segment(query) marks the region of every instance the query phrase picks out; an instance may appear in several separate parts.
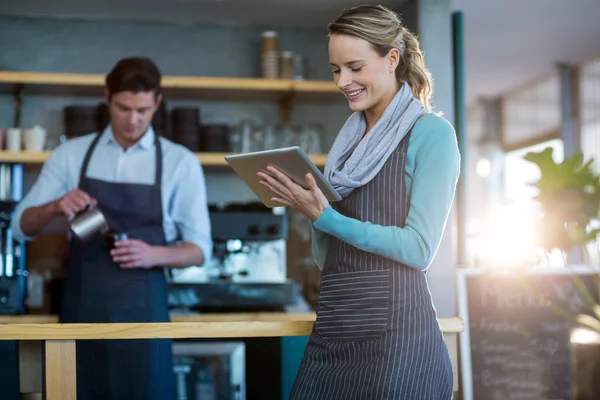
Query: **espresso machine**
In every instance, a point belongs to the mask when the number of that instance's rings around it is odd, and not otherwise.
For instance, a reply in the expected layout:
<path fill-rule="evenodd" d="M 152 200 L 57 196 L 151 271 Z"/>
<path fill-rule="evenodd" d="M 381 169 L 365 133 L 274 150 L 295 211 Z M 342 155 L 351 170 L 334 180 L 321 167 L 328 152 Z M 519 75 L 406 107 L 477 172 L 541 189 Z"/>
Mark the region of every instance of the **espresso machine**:
<path fill-rule="evenodd" d="M 25 305 L 27 271 L 25 261 L 25 244 L 15 241 L 10 224 L 15 207 L 22 197 L 23 168 L 22 164 L 0 164 L 0 314 L 24 314 L 26 310 Z"/>
<path fill-rule="evenodd" d="M 219 310 L 248 310 L 277 311 L 296 303 L 299 292 L 298 284 L 287 278 L 287 260 L 286 248 L 288 232 L 288 216 L 284 208 L 269 209 L 260 203 L 234 203 L 221 207 L 214 205 L 209 206 L 212 235 L 214 247 L 212 260 L 202 266 L 177 270 L 173 270 L 169 288 L 169 305 L 172 310 L 194 311 Z"/>

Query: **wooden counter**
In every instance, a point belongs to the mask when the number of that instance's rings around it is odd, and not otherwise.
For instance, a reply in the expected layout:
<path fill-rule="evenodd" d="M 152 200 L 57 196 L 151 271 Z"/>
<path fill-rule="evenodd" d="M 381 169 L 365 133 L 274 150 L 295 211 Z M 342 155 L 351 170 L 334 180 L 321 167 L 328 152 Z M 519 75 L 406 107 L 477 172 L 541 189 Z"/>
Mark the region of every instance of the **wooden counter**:
<path fill-rule="evenodd" d="M 281 337 L 290 336 L 306 336 L 311 334 L 315 318 L 315 313 L 240 313 L 229 314 L 173 315 L 171 323 L 58 324 L 56 315 L 44 315 L 0 316 L 0 340 L 15 340 L 25 343 L 33 341 L 43 341 L 45 350 L 43 361 L 46 400 L 76 400 L 76 340 L 95 339 L 110 340 L 121 339 L 168 338 L 176 339 L 205 338 Z M 446 340 L 463 331 L 464 325 L 461 318 L 440 318 L 438 321 Z M 456 381 L 456 368 L 455 351 L 449 347 Z"/>
<path fill-rule="evenodd" d="M 196 314 L 177 314 L 171 316 L 171 323 L 234 323 L 236 327 L 251 326 L 253 325 L 244 325 L 245 322 L 271 322 L 282 323 L 281 327 L 285 328 L 296 325 L 301 326 L 312 326 L 317 315 L 313 312 L 308 312 L 304 313 L 296 312 L 263 312 L 261 313 L 218 313 Z M 0 327 L 4 324 L 22 326 L 13 329 L 17 329 L 25 328 L 32 324 L 50 324 L 58 326 L 58 316 L 50 314 L 45 315 L 34 315 L 0 316 Z M 439 318 L 438 320 L 440 327 L 444 333 L 461 333 L 465 327 L 462 318 Z M 12 328 L 0 328 L 0 340 L 21 340 L 19 339 L 8 339 L 2 336 L 4 334 L 8 332 L 15 332 Z M 93 325 L 97 326 L 104 325 L 115 325 L 113 324 L 76 324 L 79 325 Z M 119 324 L 121 326 L 142 325 L 144 324 Z M 282 334 L 277 336 L 296 336 L 294 335 Z M 42 340 L 40 339 L 26 339 L 29 340 Z M 303 324 L 303 322 L 308 322 L 308 324 Z M 115 339 L 114 336 L 109 339 Z M 75 324 L 67 324 L 70 326 Z"/>
<path fill-rule="evenodd" d="M 80 323 L 58 324 L 51 323 L 39 324 L 0 324 L 0 340 L 29 340 L 68 341 L 92 339 L 112 340 L 117 339 L 151 339 L 170 338 L 177 339 L 200 338 L 232 338 L 255 337 L 305 336 L 310 334 L 313 325 L 313 321 L 240 321 L 236 322 L 187 322 L 153 323 Z"/>

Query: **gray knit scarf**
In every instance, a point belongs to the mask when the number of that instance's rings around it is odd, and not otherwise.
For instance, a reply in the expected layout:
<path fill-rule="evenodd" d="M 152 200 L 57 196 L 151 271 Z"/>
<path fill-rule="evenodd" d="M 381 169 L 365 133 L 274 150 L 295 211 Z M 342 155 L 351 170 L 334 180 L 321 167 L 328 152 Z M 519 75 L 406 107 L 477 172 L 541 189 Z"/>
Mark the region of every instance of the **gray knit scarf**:
<path fill-rule="evenodd" d="M 410 130 L 418 118 L 427 112 L 422 102 L 414 97 L 411 89 L 407 82 L 402 81 L 401 87 L 385 110 L 382 116 L 364 137 L 366 122 L 363 112 L 356 112 L 351 115 L 341 129 L 329 151 L 324 170 L 325 176 L 331 184 L 342 197 L 347 197 L 355 188 L 363 186 L 372 180 L 385 164 L 392 152 L 396 150 L 400 142 Z"/>

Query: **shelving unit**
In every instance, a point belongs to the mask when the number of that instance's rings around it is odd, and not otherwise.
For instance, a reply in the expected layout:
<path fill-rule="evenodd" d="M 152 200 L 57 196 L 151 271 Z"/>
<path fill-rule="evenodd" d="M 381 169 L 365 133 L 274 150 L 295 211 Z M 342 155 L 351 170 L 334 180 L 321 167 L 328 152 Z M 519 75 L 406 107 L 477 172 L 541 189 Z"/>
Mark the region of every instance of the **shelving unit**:
<path fill-rule="evenodd" d="M 206 100 L 253 101 L 277 101 L 280 106 L 280 117 L 283 121 L 288 119 L 294 102 L 329 102 L 343 99 L 339 90 L 332 81 L 301 81 L 281 79 L 186 76 L 164 76 L 161 83 L 165 97 L 193 98 Z M 24 96 L 31 94 L 77 95 L 90 95 L 103 96 L 105 74 L 29 72 L 11 71 L 0 71 L 0 93 L 12 93 L 15 97 L 15 126 L 20 126 L 20 109 Z M 0 163 L 42 164 L 50 153 L 15 152 L 0 151 Z M 227 153 L 196 153 L 204 166 L 227 166 L 224 157 Z M 312 155 L 311 158 L 317 166 L 324 167 L 326 155 Z"/>
<path fill-rule="evenodd" d="M 0 163 L 38 164 L 43 164 L 51 153 L 49 151 L 39 152 L 34 152 L 22 151 L 18 152 L 4 151 L 0 151 Z M 217 153 L 201 152 L 195 154 L 203 166 L 211 167 L 224 166 L 228 165 L 223 157 L 232 153 Z M 326 155 L 309 155 L 309 157 L 317 167 L 323 167 L 326 160 Z"/>
<path fill-rule="evenodd" d="M 301 81 L 280 79 L 221 77 L 181 76 L 163 76 L 162 85 L 165 96 L 190 97 L 206 99 L 249 100 L 286 100 L 290 98 L 300 101 L 321 101 L 341 98 L 341 93 L 332 81 Z M 4 71 L 0 71 L 0 92 L 7 93 L 12 93 L 16 90 L 23 93 L 76 95 L 78 94 L 99 95 L 103 94 L 105 74 L 59 73 Z"/>

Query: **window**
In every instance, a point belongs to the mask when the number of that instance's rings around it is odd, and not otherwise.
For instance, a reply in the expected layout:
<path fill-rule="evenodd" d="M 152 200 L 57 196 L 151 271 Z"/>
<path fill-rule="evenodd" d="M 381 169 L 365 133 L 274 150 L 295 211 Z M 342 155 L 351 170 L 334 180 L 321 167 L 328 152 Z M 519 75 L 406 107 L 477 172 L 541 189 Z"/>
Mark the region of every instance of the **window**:
<path fill-rule="evenodd" d="M 548 258 L 536 244 L 536 219 L 539 213 L 539 204 L 534 200 L 537 190 L 531 184 L 539 178 L 540 174 L 538 167 L 524 158 L 527 153 L 540 151 L 547 147 L 552 147 L 555 161 L 560 162 L 563 158 L 563 145 L 561 139 L 556 139 L 525 148 L 505 153 L 501 158 L 504 167 L 502 180 L 495 182 L 503 188 L 499 201 L 491 205 L 489 213 L 484 218 L 479 235 L 470 241 L 475 248 L 476 264 L 491 268 L 507 269 L 518 268 L 534 265 L 562 265 L 562 258 L 561 254 L 551 254 Z"/>

